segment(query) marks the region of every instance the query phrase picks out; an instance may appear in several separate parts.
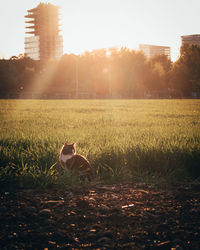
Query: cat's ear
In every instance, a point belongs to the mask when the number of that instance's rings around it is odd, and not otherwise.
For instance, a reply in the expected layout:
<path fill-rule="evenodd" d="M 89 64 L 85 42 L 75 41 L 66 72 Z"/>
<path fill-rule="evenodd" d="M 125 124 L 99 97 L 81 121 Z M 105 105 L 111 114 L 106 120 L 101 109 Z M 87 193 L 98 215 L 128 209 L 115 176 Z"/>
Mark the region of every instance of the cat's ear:
<path fill-rule="evenodd" d="M 77 145 L 75 144 L 77 143 L 72 143 L 73 146 Z"/>
<path fill-rule="evenodd" d="M 67 143 L 65 141 L 64 146 L 67 146 Z"/>

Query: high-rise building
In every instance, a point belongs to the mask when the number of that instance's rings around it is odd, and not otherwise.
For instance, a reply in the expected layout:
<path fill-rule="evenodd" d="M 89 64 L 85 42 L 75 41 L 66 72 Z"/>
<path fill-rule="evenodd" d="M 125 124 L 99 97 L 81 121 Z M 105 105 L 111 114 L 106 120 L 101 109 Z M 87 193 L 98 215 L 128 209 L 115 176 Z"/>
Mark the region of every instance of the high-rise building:
<path fill-rule="evenodd" d="M 25 42 L 25 56 L 29 57 L 36 60 L 41 60 L 56 59 L 61 57 L 63 53 L 63 41 L 62 37 L 59 33 L 59 7 L 48 3 L 40 3 L 37 7 L 32 9 L 28 10 L 28 14 L 25 16 L 26 20 L 26 24 L 28 24 L 26 33 Z"/>
<path fill-rule="evenodd" d="M 189 35 L 181 36 L 181 39 L 182 45 L 185 44 L 196 45 L 200 46 L 200 34 L 192 34 L 194 35 Z"/>
<path fill-rule="evenodd" d="M 143 51 L 144 53 L 147 57 L 148 58 L 150 58 L 157 55 L 166 55 L 170 60 L 171 56 L 170 51 L 170 47 L 166 46 L 149 45 L 147 44 L 140 44 L 139 46 L 139 50 Z"/>

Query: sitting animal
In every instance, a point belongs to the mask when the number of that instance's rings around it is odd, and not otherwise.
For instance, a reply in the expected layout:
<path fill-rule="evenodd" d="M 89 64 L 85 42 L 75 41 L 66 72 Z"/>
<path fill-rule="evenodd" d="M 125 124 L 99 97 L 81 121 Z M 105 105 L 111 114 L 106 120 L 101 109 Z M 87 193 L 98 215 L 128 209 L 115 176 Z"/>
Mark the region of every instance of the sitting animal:
<path fill-rule="evenodd" d="M 71 144 L 64 143 L 64 144 L 61 149 L 59 157 L 59 160 L 61 165 L 64 170 L 71 170 L 74 174 L 79 175 L 84 178 L 86 177 L 90 182 L 92 178 L 92 167 L 88 160 L 84 157 L 82 155 L 76 154 L 75 143 Z"/>

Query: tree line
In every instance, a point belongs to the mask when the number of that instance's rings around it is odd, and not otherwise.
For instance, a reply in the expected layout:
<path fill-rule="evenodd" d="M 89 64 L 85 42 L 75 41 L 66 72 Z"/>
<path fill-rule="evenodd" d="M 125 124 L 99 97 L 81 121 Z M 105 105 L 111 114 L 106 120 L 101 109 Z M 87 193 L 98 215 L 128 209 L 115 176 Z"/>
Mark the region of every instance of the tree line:
<path fill-rule="evenodd" d="M 0 98 L 6 98 L 33 97 L 50 98 L 110 98 L 182 98 L 200 97 L 200 47 L 193 45 L 183 45 L 180 50 L 180 58 L 174 63 L 164 55 L 159 55 L 149 59 L 140 51 L 130 50 L 126 48 L 117 49 L 112 47 L 108 50 L 102 49 L 86 52 L 82 55 L 64 54 L 60 60 L 46 61 L 36 61 L 26 57 L 20 56 L 14 56 L 7 60 L 4 59 L 0 60 Z"/>

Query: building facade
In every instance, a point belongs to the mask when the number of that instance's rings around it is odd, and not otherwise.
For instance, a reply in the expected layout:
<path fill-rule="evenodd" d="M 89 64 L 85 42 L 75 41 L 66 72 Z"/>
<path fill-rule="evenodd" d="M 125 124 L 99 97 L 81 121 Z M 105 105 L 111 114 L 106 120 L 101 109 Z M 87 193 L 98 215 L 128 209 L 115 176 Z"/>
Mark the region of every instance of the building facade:
<path fill-rule="evenodd" d="M 181 41 L 182 45 L 187 44 L 193 45 L 197 45 L 200 46 L 200 34 L 196 34 L 192 35 L 189 35 L 181 36 Z"/>
<path fill-rule="evenodd" d="M 143 51 L 144 53 L 147 57 L 148 58 L 150 58 L 157 55 L 166 55 L 170 60 L 171 58 L 171 51 L 170 47 L 166 46 L 149 45 L 147 44 L 140 44 L 139 46 L 139 50 Z"/>
<path fill-rule="evenodd" d="M 59 27 L 59 7 L 51 4 L 40 3 L 37 7 L 32 9 L 28 10 L 28 14 L 25 16 L 26 20 L 25 23 L 29 25 L 26 27 L 25 48 L 25 56 L 29 57 L 36 60 L 42 60 L 57 59 L 61 57 L 63 53 L 63 41 L 62 36 L 58 33 L 60 32 Z"/>

